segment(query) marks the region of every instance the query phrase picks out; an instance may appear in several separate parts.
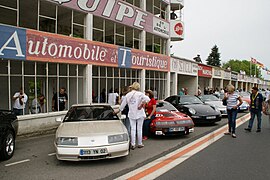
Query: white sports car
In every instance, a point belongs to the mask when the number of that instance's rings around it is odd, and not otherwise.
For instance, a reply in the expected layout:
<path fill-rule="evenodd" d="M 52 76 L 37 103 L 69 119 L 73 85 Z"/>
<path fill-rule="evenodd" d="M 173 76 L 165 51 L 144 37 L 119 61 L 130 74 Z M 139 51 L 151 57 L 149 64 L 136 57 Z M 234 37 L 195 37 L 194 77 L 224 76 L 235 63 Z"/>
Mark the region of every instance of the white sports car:
<path fill-rule="evenodd" d="M 56 155 L 57 159 L 62 160 L 76 161 L 87 160 L 91 160 L 113 158 L 117 157 L 126 156 L 129 154 L 129 142 L 130 144 L 129 136 L 127 130 L 120 119 L 114 113 L 114 111 L 110 105 L 96 105 L 87 105 L 73 105 L 69 110 L 63 120 L 57 118 L 56 121 L 62 121 L 58 128 L 56 132 L 55 142 L 54 143 L 56 151 Z"/>

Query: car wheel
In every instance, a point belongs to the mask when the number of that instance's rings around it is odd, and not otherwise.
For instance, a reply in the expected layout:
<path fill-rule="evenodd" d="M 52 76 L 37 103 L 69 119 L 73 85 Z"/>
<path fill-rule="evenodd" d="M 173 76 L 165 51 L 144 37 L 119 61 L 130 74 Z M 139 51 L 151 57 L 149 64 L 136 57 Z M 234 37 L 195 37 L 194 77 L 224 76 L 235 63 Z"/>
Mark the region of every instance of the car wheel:
<path fill-rule="evenodd" d="M 3 160 L 7 160 L 9 159 L 13 156 L 15 147 L 15 137 L 13 132 L 12 134 L 12 132 L 8 130 L 6 134 L 4 136 L 4 140 L 1 148 L 0 155 L 0 159 Z"/>

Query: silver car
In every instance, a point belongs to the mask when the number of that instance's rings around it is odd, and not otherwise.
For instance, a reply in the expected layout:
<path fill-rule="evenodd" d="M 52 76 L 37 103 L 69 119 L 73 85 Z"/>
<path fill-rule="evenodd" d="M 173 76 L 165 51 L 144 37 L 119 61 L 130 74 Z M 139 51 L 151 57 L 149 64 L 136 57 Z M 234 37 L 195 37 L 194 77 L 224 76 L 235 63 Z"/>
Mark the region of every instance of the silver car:
<path fill-rule="evenodd" d="M 227 116 L 227 110 L 226 106 L 223 105 L 221 99 L 218 98 L 214 95 L 203 95 L 198 97 L 206 104 L 208 104 L 217 108 L 220 112 L 222 116 Z"/>
<path fill-rule="evenodd" d="M 127 130 L 120 119 L 114 113 L 114 111 L 110 105 L 73 105 L 69 110 L 63 120 L 56 119 L 61 122 L 57 130 L 54 143 L 56 151 L 56 155 L 57 159 L 62 160 L 74 161 L 104 159 L 125 156 L 129 155 L 129 142 L 130 144 L 129 136 Z"/>

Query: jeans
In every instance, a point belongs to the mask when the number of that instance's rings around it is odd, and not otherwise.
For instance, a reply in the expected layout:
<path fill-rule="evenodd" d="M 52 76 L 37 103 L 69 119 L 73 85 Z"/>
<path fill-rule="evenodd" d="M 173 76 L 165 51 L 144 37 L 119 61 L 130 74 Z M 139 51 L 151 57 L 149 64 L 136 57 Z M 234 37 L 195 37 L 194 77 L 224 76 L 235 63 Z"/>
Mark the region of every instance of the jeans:
<path fill-rule="evenodd" d="M 17 115 L 23 115 L 23 109 L 21 109 L 13 108 L 14 113 Z"/>
<path fill-rule="evenodd" d="M 126 118 L 124 122 L 124 124 L 127 129 L 129 136 L 131 135 L 131 127 L 129 118 L 126 116 Z"/>
<path fill-rule="evenodd" d="M 148 137 L 150 133 L 150 125 L 153 119 L 155 119 L 155 115 L 152 115 L 150 119 L 145 119 L 143 123 L 143 136 L 147 136 Z"/>
<path fill-rule="evenodd" d="M 235 133 L 236 125 L 236 119 L 238 111 L 238 109 L 227 109 L 228 119 L 228 131 L 232 133 Z"/>
<path fill-rule="evenodd" d="M 142 117 L 138 119 L 130 119 L 131 131 L 131 145 L 134 146 L 136 145 L 136 129 L 137 131 L 138 145 L 142 145 L 142 132 L 144 117 Z"/>
<path fill-rule="evenodd" d="M 251 129 L 252 129 L 253 124 L 255 117 L 256 115 L 257 117 L 257 129 L 261 129 L 261 119 L 262 115 L 261 111 L 257 111 L 253 112 L 255 111 L 250 111 L 251 119 L 250 117 L 248 128 Z"/>

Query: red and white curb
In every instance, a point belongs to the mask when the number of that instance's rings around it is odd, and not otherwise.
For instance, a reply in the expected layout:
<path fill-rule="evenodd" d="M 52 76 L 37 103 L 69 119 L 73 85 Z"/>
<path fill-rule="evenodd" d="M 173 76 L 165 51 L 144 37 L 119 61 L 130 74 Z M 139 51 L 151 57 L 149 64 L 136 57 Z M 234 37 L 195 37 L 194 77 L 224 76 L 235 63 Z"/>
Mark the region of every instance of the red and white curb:
<path fill-rule="evenodd" d="M 121 180 L 125 179 L 134 180 L 140 179 L 145 180 L 154 179 L 158 177 L 173 168 L 197 153 L 213 143 L 223 137 L 225 132 L 227 132 L 227 129 L 228 125 L 224 125 L 224 126 L 198 139 L 193 142 L 170 153 L 166 155 L 137 169 L 115 179 L 117 180 Z M 249 120 L 250 116 L 250 114 L 249 114 L 237 119 L 236 124 L 237 127 Z"/>

